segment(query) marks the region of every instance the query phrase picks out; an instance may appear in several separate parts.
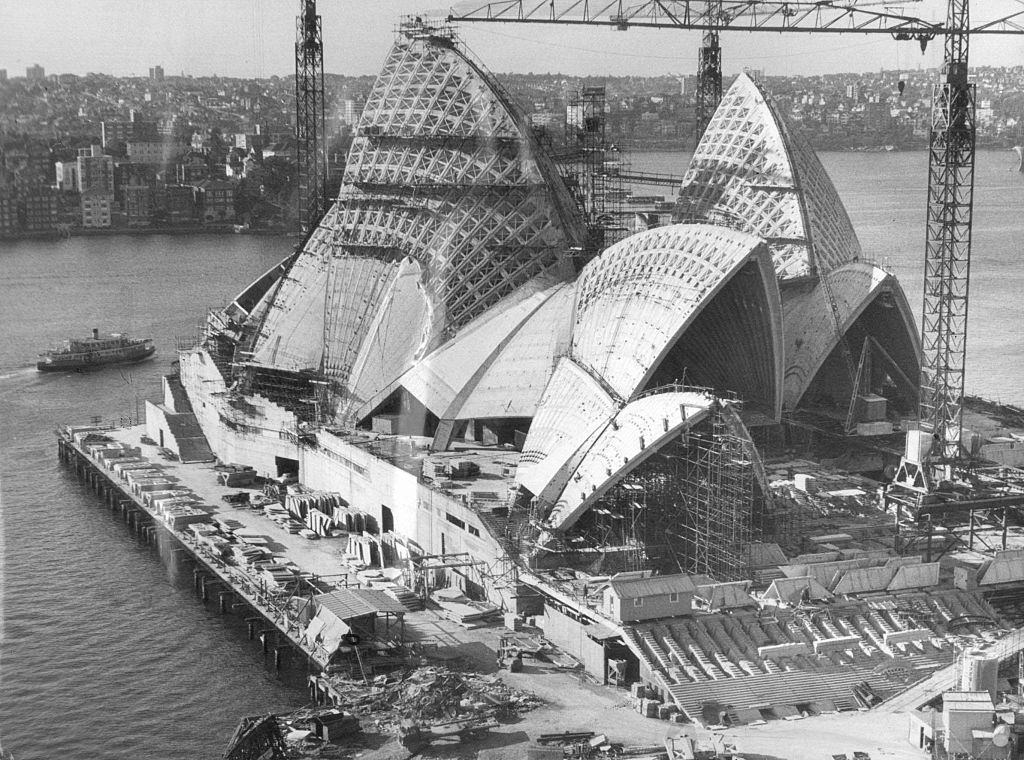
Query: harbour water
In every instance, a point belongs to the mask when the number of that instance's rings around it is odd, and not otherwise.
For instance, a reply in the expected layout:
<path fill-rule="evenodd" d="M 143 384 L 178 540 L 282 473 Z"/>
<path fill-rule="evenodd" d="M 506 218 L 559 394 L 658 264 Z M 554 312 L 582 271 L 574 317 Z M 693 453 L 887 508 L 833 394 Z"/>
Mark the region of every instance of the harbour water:
<path fill-rule="evenodd" d="M 218 757 L 240 716 L 295 707 L 306 701 L 300 673 L 281 679 L 246 636 L 245 625 L 200 604 L 192 589 L 191 576 L 179 578 L 150 548 L 140 545 L 110 512 L 95 507 L 95 497 L 58 465 L 53 428 L 61 422 L 136 416 L 142 400 L 159 396 L 159 377 L 169 369 L 176 337 L 193 334 L 206 309 L 221 303 L 289 252 L 290 240 L 241 236 L 180 237 L 148 236 L 0 243 L 0 397 L 0 553 L 3 557 L 0 656 L 0 735 L 19 760 L 59 757 L 112 759 L 196 760 Z M 981 152 L 978 163 L 967 392 L 1024 405 L 1024 265 L 1024 176 L 1015 171 L 1015 156 L 1010 152 Z M 867 256 L 887 266 L 901 278 L 916 313 L 920 305 L 927 156 L 923 153 L 821 155 L 849 211 Z M 34 370 L 35 353 L 71 334 L 88 334 L 93 326 L 156 339 L 157 359 L 129 368 L 109 368 L 94 373 L 42 375 Z M 676 153 L 634 156 L 633 167 L 681 174 L 688 156 Z"/>

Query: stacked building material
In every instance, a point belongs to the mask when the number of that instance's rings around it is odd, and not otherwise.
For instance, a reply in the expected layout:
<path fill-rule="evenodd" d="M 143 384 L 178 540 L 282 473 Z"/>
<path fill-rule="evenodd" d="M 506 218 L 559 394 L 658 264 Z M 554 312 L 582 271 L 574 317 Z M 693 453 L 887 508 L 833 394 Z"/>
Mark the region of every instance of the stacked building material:
<path fill-rule="evenodd" d="M 293 492 L 293 485 L 285 497 L 284 507 L 294 516 L 300 519 L 304 519 L 309 510 L 316 509 L 328 515 L 332 514 L 335 508 L 344 508 L 348 506 L 348 502 L 337 493 L 323 491 L 301 492 Z"/>
<path fill-rule="evenodd" d="M 159 515 L 165 524 L 175 530 L 180 530 L 190 525 L 210 523 L 210 516 L 206 511 L 196 506 L 182 505 L 170 505 L 159 510 Z"/>
<path fill-rule="evenodd" d="M 421 597 L 412 592 L 408 587 L 398 584 L 392 584 L 383 589 L 386 594 L 400 603 L 407 609 L 411 611 L 420 611 L 424 609 L 424 603 Z"/>
<path fill-rule="evenodd" d="M 466 628 L 480 627 L 494 622 L 501 614 L 500 608 L 495 605 L 484 602 L 477 602 L 469 599 L 456 589 L 440 589 L 431 595 L 432 600 L 440 606 L 444 616 Z"/>

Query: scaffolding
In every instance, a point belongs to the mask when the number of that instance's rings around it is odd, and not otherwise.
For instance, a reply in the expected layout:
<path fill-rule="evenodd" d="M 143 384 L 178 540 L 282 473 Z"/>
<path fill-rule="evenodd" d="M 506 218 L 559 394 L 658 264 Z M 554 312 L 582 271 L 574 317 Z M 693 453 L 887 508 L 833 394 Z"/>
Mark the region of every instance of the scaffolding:
<path fill-rule="evenodd" d="M 580 564 L 585 558 L 592 571 L 604 573 L 651 568 L 667 574 L 680 572 L 704 574 L 723 581 L 750 578 L 747 546 L 759 533 L 757 525 L 763 522 L 767 501 L 751 455 L 753 444 L 732 424 L 721 404 L 712 409 L 708 419 L 660 449 L 600 499 L 560 542 L 569 564 Z"/>
<path fill-rule="evenodd" d="M 620 159 L 619 151 L 608 143 L 607 130 L 606 87 L 602 86 L 586 86 L 569 101 L 566 112 L 565 139 L 567 153 L 560 165 L 560 172 L 587 225 L 588 238 L 580 257 L 580 267 L 610 245 L 624 238 L 628 231 L 623 223 L 622 203 L 624 191 L 619 174 Z"/>

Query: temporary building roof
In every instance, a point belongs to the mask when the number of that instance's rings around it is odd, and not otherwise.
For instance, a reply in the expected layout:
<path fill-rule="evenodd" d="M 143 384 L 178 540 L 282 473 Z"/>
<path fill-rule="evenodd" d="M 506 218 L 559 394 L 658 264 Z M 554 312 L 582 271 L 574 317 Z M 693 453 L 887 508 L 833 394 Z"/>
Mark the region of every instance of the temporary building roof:
<path fill-rule="evenodd" d="M 772 599 L 791 604 L 797 604 L 804 600 L 823 600 L 832 598 L 832 594 L 813 578 L 809 577 L 802 577 L 798 578 L 782 578 L 774 580 L 764 595 L 765 598 Z"/>
<path fill-rule="evenodd" d="M 893 568 L 886 566 L 881 567 L 858 568 L 847 570 L 832 590 L 837 594 L 850 594 L 876 592 L 885 590 L 893 577 Z"/>
<path fill-rule="evenodd" d="M 326 609 L 337 618 L 344 621 L 385 613 L 403 615 L 407 610 L 402 604 L 388 596 L 382 591 L 371 589 L 362 589 L 340 588 L 333 592 L 315 596 L 314 600 L 320 608 Z"/>
<path fill-rule="evenodd" d="M 896 572 L 888 587 L 888 591 L 893 591 L 911 588 L 920 588 L 938 585 L 940 570 L 940 562 L 901 566 Z"/>
<path fill-rule="evenodd" d="M 619 579 L 615 576 L 609 579 L 609 587 L 615 595 L 621 598 L 633 598 L 676 593 L 692 593 L 696 588 L 693 578 L 687 574 L 672 574 L 674 575 Z"/>
<path fill-rule="evenodd" d="M 753 606 L 758 604 L 747 591 L 750 581 L 738 581 L 740 582 L 710 584 L 697 586 L 696 596 L 706 601 L 711 609 L 728 609 Z"/>

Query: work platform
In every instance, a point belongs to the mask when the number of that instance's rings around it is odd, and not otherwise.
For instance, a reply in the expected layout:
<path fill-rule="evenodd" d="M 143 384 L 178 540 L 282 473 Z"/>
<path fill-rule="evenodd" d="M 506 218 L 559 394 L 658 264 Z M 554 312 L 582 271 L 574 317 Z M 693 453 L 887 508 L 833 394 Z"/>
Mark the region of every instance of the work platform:
<path fill-rule="evenodd" d="M 356 570 L 348 565 L 340 546 L 329 541 L 314 542 L 282 530 L 262 514 L 225 504 L 220 497 L 238 490 L 218 485 L 213 465 L 184 465 L 158 457 L 158 447 L 140 442 L 145 430 L 142 426 L 129 428 L 61 428 L 58 432 L 58 452 L 61 461 L 70 466 L 112 509 L 120 510 L 129 526 L 147 541 L 170 541 L 173 549 L 193 562 L 195 586 L 207 602 L 216 593 L 222 612 L 246 607 L 250 639 L 259 636 L 265 652 L 274 651 L 276 664 L 280 666 L 282 653 L 290 648 L 318 672 L 327 666 L 329 657 L 302 638 L 304 629 L 290 600 L 303 595 L 272 589 L 215 555 L 187 525 L 172 528 L 168 512 L 163 513 L 146 498 L 148 491 L 133 493 L 127 481 L 91 454 L 85 444 L 75 440 L 74 431 L 94 434 L 142 451 L 141 456 L 130 457 L 160 473 L 160 480 L 169 481 L 177 490 L 195 495 L 189 510 L 206 513 L 201 522 L 219 521 L 250 537 L 257 537 L 279 557 L 301 568 L 299 584 L 306 583 L 306 596 L 346 583 Z"/>

